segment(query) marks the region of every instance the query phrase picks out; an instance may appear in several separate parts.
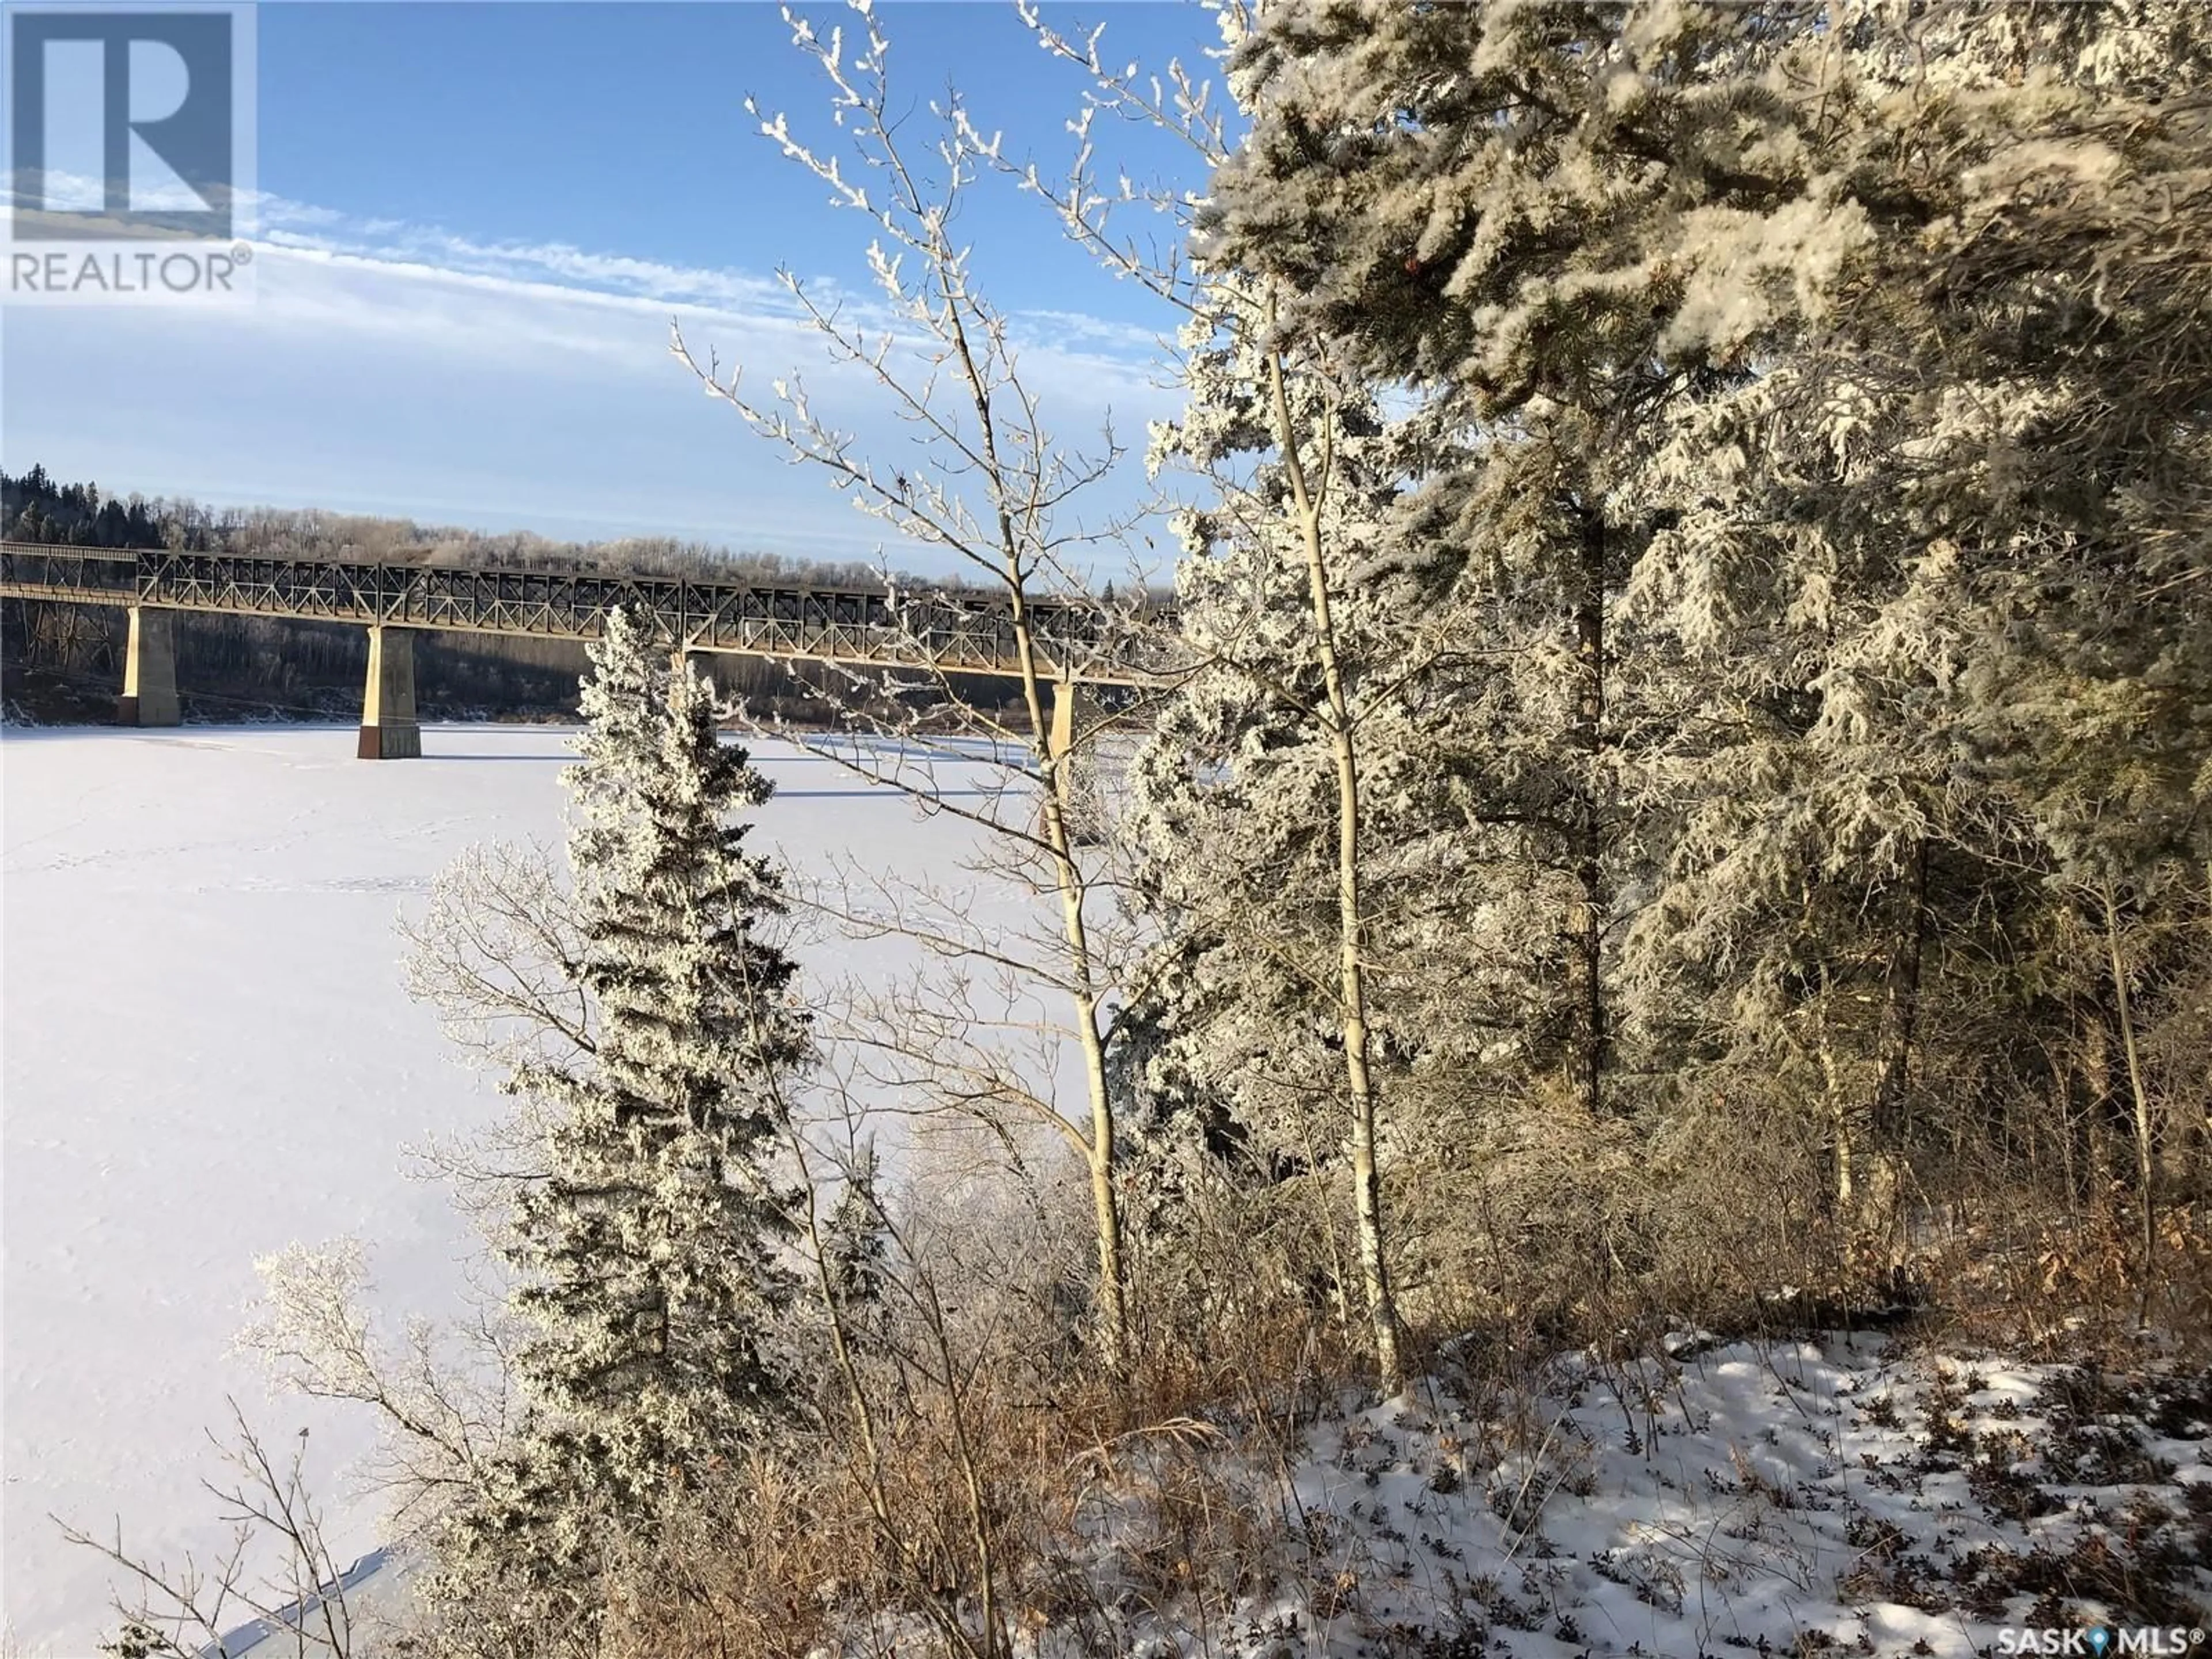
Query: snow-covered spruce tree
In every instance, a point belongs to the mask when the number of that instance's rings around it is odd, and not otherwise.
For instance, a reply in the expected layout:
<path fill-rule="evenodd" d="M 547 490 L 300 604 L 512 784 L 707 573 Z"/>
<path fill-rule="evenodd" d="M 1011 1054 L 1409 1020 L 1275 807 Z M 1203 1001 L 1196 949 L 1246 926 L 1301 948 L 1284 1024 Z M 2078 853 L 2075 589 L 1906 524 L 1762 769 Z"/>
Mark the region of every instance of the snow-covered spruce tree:
<path fill-rule="evenodd" d="M 1376 1198 L 1342 1237 L 1324 1212 L 1317 1242 L 1328 1273 L 1346 1293 L 1374 1242 L 1392 1295 L 1456 1301 L 1545 1229 L 1561 1259 L 1607 1253 L 1606 1220 L 1579 1212 L 1475 1226 L 1476 1196 L 1492 1180 L 1596 1152 L 1620 1162 L 1620 1125 L 1551 1109 L 1579 1091 L 1558 1081 L 1570 1041 L 1573 947 L 1559 924 L 1573 895 L 1575 802 L 1557 767 L 1564 665 L 1528 636 L 1532 600 L 1438 534 L 1419 484 L 1470 460 L 1424 410 L 1389 421 L 1375 390 L 1279 343 L 1249 291 L 1222 280 L 1193 330 L 1187 415 L 1162 434 L 1169 452 L 1204 472 L 1214 506 L 1187 517 L 1178 595 L 1186 642 L 1200 665 L 1168 709 L 1135 769 L 1131 825 L 1140 854 L 1138 889 L 1167 935 L 1147 990 L 1143 1106 L 1184 1118 L 1157 1128 L 1140 1114 L 1132 1139 L 1159 1134 L 1186 1160 L 1200 1138 L 1234 1153 L 1245 1177 L 1366 1176 Z M 1286 476 L 1285 433 L 1325 484 L 1310 526 Z M 1364 1085 L 1351 1085 L 1346 956 L 1356 961 Z M 1357 809 L 1348 857 L 1340 811 L 1348 798 Z M 1493 641 L 1521 639 L 1513 661 Z"/>
<path fill-rule="evenodd" d="M 2169 828 L 2191 822 L 2202 764 L 2191 605 L 2203 544 L 2202 370 L 2179 343 L 2201 331 L 2203 119 L 2204 18 L 2197 8 L 2144 5 L 1768 9 L 1669 6 L 1270 9 L 1242 66 L 1257 114 L 1254 144 L 1222 177 L 1218 250 L 1285 276 L 1302 310 L 1380 371 L 1415 376 L 1483 434 L 1479 465 L 1433 492 L 1444 537 L 1522 558 L 1525 592 L 1560 592 L 1576 638 L 1577 732 L 1595 690 L 1601 765 L 1584 799 L 1612 799 L 1606 839 L 1664 854 L 1613 888 L 1616 911 L 1641 907 L 1607 1000 L 1748 1055 L 1788 1036 L 1830 1127 L 1836 1195 L 1849 1193 L 1861 1128 L 1892 1134 L 1926 1043 L 1933 962 L 1964 963 L 1988 941 L 1992 899 L 2023 900 L 2018 864 L 2090 867 L 2061 847 L 2069 811 L 2100 848 L 2197 862 Z M 1620 560 L 1574 594 L 1576 523 L 1600 530 Z M 2002 1048 L 1944 1057 L 1950 1077 L 2012 1066 Z M 2002 961 L 2041 928 L 2032 906 L 1996 934 Z M 1658 693 L 1636 717 L 1624 695 L 1641 676 Z M 1984 1044 L 1986 1023 L 1949 1031 Z"/>
<path fill-rule="evenodd" d="M 1620 920 L 1648 886 L 1666 803 L 1654 799 L 1647 751 L 1674 741 L 1668 721 L 1693 700 L 1627 636 L 1618 605 L 1653 515 L 1619 495 L 1644 412 L 1704 386 L 1650 361 L 1655 249 L 1674 246 L 1682 194 L 1639 133 L 1624 135 L 1589 66 L 1624 49 L 1619 9 L 1310 7 L 1261 7 L 1251 33 L 1231 41 L 1231 87 L 1254 125 L 1249 143 L 1222 161 L 1200 222 L 1201 264 L 1277 294 L 1266 343 L 1313 343 L 1343 378 L 1389 389 L 1382 399 L 1401 410 L 1394 483 L 1410 493 L 1358 561 L 1362 585 L 1395 582 L 1401 595 L 1369 651 L 1360 743 L 1389 757 L 1366 801 L 1389 803 L 1373 825 L 1362 954 L 1413 1110 L 1395 1115 L 1401 1153 L 1425 1139 L 1455 1196 L 1422 1228 L 1424 1250 L 1487 1257 L 1438 1277 L 1504 1287 L 1530 1255 L 1528 1229 L 1548 1231 L 1560 1263 L 1616 1261 L 1626 1247 L 1600 1205 L 1505 1200 L 1506 1226 L 1486 1197 L 1501 1170 L 1556 1180 L 1562 1163 L 1628 1165 L 1617 1120 L 1646 1092 L 1623 1084 L 1646 1060 L 1625 1042 L 1615 998 Z M 1742 113 L 1692 89 L 1672 100 L 1714 125 Z M 1675 40 L 1639 43 L 1661 79 Z M 1464 290 L 1453 239 L 1475 241 Z"/>
<path fill-rule="evenodd" d="M 590 1010 L 589 1051 L 573 1065 L 525 1060 L 505 1086 L 532 1099 L 544 1131 L 541 1170 L 519 1188 L 505 1253 L 517 1279 L 513 1304 L 528 1335 L 515 1356 L 520 1421 L 486 1492 L 456 1517 L 447 1558 L 463 1584 L 484 1575 L 536 1607 L 583 1607 L 606 1526 L 647 1522 L 656 1504 L 790 1421 L 789 1382 L 779 1365 L 775 1326 L 793 1288 L 781 1253 L 796 1227 L 794 1200 L 774 1164 L 790 1085 L 810 1059 L 809 1033 L 790 994 L 793 963 L 759 929 L 782 909 L 779 878 L 764 859 L 746 850 L 737 813 L 765 801 L 769 787 L 740 749 L 720 741 L 713 692 L 640 618 L 611 614 L 583 691 L 580 761 L 565 776 L 574 805 L 569 844 L 580 988 Z"/>
<path fill-rule="evenodd" d="M 1711 397 L 1650 457 L 1647 489 L 1677 503 L 1641 573 L 1635 607 L 1682 641 L 1735 719 L 1710 725 L 1695 756 L 1704 775 L 1665 889 L 1631 943 L 1646 996 L 1680 1007 L 1683 985 L 1666 963 L 1719 966 L 1711 1030 L 1767 1066 L 1794 1030 L 1818 1036 L 1838 1199 L 1848 1206 L 1858 1151 L 1892 1188 L 1898 1158 L 1943 1157 L 1985 1135 L 2074 1166 L 2071 1129 L 1991 1115 L 1991 1080 L 2098 1101 L 2081 1119 L 2131 1123 L 2146 1194 L 2153 1136 L 2143 1091 L 2124 1065 L 2131 977 L 2097 941 L 2120 920 L 2185 921 L 2201 894 L 2203 771 L 2212 744 L 2200 715 L 2212 678 L 2200 607 L 2185 602 L 2212 545 L 2203 493 L 2208 383 L 2201 354 L 2176 348 L 2202 330 L 2208 198 L 2208 20 L 2200 8 L 2154 5 L 1937 8 L 1914 20 L 1869 8 L 1835 43 L 1804 43 L 1793 72 L 1820 88 L 1826 121 L 1807 150 L 1810 197 L 1851 233 L 1794 286 L 1750 307 L 1717 290 L 1681 331 L 1760 362 L 1760 373 Z"/>
<path fill-rule="evenodd" d="M 1673 756 L 1695 745 L 1708 711 L 1674 643 L 1623 609 L 1641 560 L 1672 502 L 1642 493 L 1639 462 L 1681 412 L 1752 374 L 1745 362 L 1671 346 L 1669 324 L 1709 299 L 1699 281 L 1734 283 L 1753 303 L 1807 251 L 1802 226 L 1768 234 L 1765 216 L 1799 202 L 1802 103 L 1761 76 L 1792 39 L 1817 32 L 1795 14 L 1612 6 L 1412 8 L 1265 6 L 1232 59 L 1231 86 L 1254 120 L 1250 143 L 1218 171 L 1202 250 L 1281 283 L 1289 325 L 1317 335 L 1369 376 L 1408 386 L 1433 436 L 1419 495 L 1405 506 L 1401 556 L 1441 574 L 1449 623 L 1473 648 L 1426 685 L 1460 821 L 1458 878 L 1435 897 L 1463 921 L 1442 948 L 1475 994 L 1473 1024 L 1506 1027 L 1474 1072 L 1492 1101 L 1485 1163 L 1546 1182 L 1548 1161 L 1618 1158 L 1595 1144 L 1550 1150 L 1563 1129 L 1554 1103 L 1573 1102 L 1594 1134 L 1631 1107 L 1666 1103 L 1680 1032 L 1623 1018 L 1622 933 L 1656 884 L 1680 804 Z M 1555 1254 L 1607 1264 L 1634 1255 L 1588 1200 L 1528 1206 L 1601 1224 Z M 1494 1255 L 1528 1260 L 1546 1253 L 1517 1238 Z"/>
<path fill-rule="evenodd" d="M 890 1255 L 886 1243 L 880 1159 L 872 1141 L 858 1147 L 844 1171 L 838 1200 L 822 1225 L 822 1249 L 830 1292 L 846 1312 L 878 1310 L 884 1301 L 885 1279 L 890 1269 Z"/>
<path fill-rule="evenodd" d="M 1763 689 L 1804 686 L 1755 629 L 1727 638 L 1728 671 L 1694 656 L 1675 616 L 1626 602 L 1648 586 L 1649 555 L 1727 458 L 1686 446 L 1671 473 L 1650 460 L 1714 401 L 1761 383 L 1819 307 L 1818 285 L 1871 241 L 1868 213 L 1817 170 L 1826 89 L 1817 54 L 1843 48 L 1813 10 L 1597 5 L 1536 8 L 1266 9 L 1237 75 L 1255 122 L 1252 144 L 1221 173 L 1212 247 L 1282 277 L 1299 316 L 1378 375 L 1405 376 L 1430 393 L 1427 417 L 1461 434 L 1463 462 L 1431 479 L 1418 506 L 1432 555 L 1460 564 L 1459 600 L 1497 654 L 1460 689 L 1471 822 L 1503 852 L 1476 867 L 1517 873 L 1491 913 L 1516 932 L 1536 1020 L 1528 1038 L 1594 1113 L 1627 1079 L 1695 1057 L 1665 995 L 1632 997 L 1625 927 L 1661 889 L 1683 813 L 1715 797 L 1710 756 L 1772 715 Z M 1751 782 L 1795 789 L 1807 780 L 1746 766 L 1730 785 L 1756 823 L 1771 804 Z M 1794 822 L 1827 822 L 1825 803 Z M 1893 861 L 1875 879 L 1907 879 Z"/>
<path fill-rule="evenodd" d="M 1234 164 L 1210 99 L 1184 74 L 1148 82 L 1032 18 L 1042 45 L 1091 76 L 1081 154 L 1064 189 L 1024 175 L 1101 262 L 1189 311 L 1190 405 L 1170 446 L 1222 507 L 1194 517 L 1182 580 L 1185 641 L 1208 662 L 1176 704 L 1151 753 L 1146 890 L 1174 932 L 1133 1036 L 1145 1038 L 1154 1096 L 1139 1112 L 1179 1107 L 1266 1168 L 1322 1170 L 1339 1157 L 1338 1136 L 1323 1122 L 1339 1097 L 1348 1117 L 1363 1270 L 1380 1231 L 1380 1166 L 1468 1162 L 1470 1143 L 1440 1108 L 1524 1095 L 1536 1064 L 1565 1071 L 1587 1101 L 1597 1071 L 1591 975 L 1574 992 L 1575 942 L 1594 937 L 1587 845 L 1600 829 L 1583 763 L 1560 739 L 1584 713 L 1571 672 L 1541 633 L 1558 620 L 1558 579 L 1466 558 L 1456 525 L 1412 524 L 1395 498 L 1438 469 L 1456 478 L 1470 465 L 1450 412 L 1385 424 L 1352 350 L 1276 312 L 1278 286 L 1224 263 L 1162 264 L 1109 221 L 1117 207 L 1150 208 L 1182 222 L 1190 204 L 1091 173 L 1089 133 L 1101 113 L 1167 130 L 1218 167 Z M 1498 616 L 1525 617 L 1518 677 L 1504 673 Z M 1224 35 L 1238 60 L 1249 53 L 1242 11 L 1224 10 Z M 1335 857 L 1330 888 L 1302 882 L 1324 849 Z M 1284 1061 L 1291 1054 L 1332 1061 L 1340 1078 Z M 1329 1237 L 1340 1287 L 1352 1253 Z"/>
<path fill-rule="evenodd" d="M 1607 1110 L 1608 1079 L 1628 1064 L 1613 995 L 1621 915 L 1648 877 L 1642 844 L 1655 811 L 1638 769 L 1644 744 L 1667 741 L 1668 690 L 1642 696 L 1619 601 L 1654 526 L 1654 509 L 1623 487 L 1657 422 L 1745 368 L 1662 346 L 1698 265 L 1725 257 L 1752 295 L 1808 252 L 1803 234 L 1704 251 L 1724 218 L 1796 200 L 1802 185 L 1792 137 L 1808 114 L 1760 77 L 1760 65 L 1795 36 L 1816 32 L 1810 14 L 1689 7 L 1321 7 L 1265 6 L 1231 62 L 1231 84 L 1254 121 L 1249 143 L 1218 170 L 1200 244 L 1206 256 L 1279 281 L 1289 325 L 1330 340 L 1362 373 L 1414 386 L 1466 459 L 1426 481 L 1423 509 L 1433 555 L 1455 561 L 1499 676 L 1480 691 L 1490 731 L 1468 755 L 1492 836 L 1518 842 L 1518 872 L 1497 898 L 1520 923 L 1529 993 L 1546 1010 L 1534 1034 L 1566 1090 L 1593 1117 Z"/>

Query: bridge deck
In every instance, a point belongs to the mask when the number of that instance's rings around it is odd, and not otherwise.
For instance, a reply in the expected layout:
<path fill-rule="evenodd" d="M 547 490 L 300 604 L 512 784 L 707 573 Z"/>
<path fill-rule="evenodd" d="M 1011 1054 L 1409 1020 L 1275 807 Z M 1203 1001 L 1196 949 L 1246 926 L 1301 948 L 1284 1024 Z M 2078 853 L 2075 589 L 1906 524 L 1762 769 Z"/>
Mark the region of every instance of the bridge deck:
<path fill-rule="evenodd" d="M 559 639 L 595 640 L 611 611 L 629 605 L 653 617 L 670 639 L 702 651 L 999 675 L 1019 672 L 1011 608 L 1006 602 L 946 595 L 893 597 L 882 590 L 274 558 L 169 551 L 109 552 L 0 543 L 0 595 L 78 604 L 133 606 Z M 1139 684 L 1156 678 L 1152 665 L 1138 661 L 1103 607 L 1078 601 L 1032 601 L 1042 672 L 1098 684 Z"/>

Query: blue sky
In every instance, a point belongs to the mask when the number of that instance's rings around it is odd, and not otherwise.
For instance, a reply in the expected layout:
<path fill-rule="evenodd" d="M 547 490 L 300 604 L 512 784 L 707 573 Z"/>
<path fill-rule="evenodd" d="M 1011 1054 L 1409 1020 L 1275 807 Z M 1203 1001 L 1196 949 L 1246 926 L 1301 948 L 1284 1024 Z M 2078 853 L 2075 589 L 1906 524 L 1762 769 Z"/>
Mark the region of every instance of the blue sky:
<path fill-rule="evenodd" d="M 252 306 L 10 309 L 0 324 L 0 459 L 123 491 L 410 515 L 429 521 L 587 537 L 665 532 L 807 556 L 869 556 L 881 532 L 702 394 L 666 351 L 669 318 L 763 380 L 813 361 L 771 278 L 778 266 L 860 293 L 867 228 L 759 137 L 743 98 L 789 111 L 800 131 L 827 133 L 823 88 L 771 4 L 268 3 L 258 9 L 258 144 L 264 251 Z M 1017 315 L 1049 416 L 1072 437 L 1092 433 L 1109 410 L 1126 438 L 1170 407 L 1149 342 L 1174 322 L 1062 242 L 1040 205 L 1006 188 L 980 190 L 963 221 L 993 296 Z M 894 74 L 921 125 L 950 80 L 1011 153 L 1064 159 L 1079 78 L 1036 49 L 1009 4 L 976 3 L 885 3 Z M 1110 58 L 1194 61 L 1218 37 L 1206 10 L 1164 0 L 1051 10 L 1063 27 L 1103 21 Z M 1101 129 L 1102 151 L 1134 173 L 1201 182 L 1184 155 L 1152 137 Z M 866 401 L 833 410 L 886 454 L 908 440 Z M 825 28 L 842 8 L 800 8 Z"/>

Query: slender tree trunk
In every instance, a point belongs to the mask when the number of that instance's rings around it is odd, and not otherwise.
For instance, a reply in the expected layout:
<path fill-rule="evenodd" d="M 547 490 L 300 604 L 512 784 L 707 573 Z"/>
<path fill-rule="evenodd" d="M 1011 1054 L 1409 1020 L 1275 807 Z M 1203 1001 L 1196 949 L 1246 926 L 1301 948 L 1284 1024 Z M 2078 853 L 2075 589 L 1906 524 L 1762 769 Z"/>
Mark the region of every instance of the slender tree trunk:
<path fill-rule="evenodd" d="M 2075 1154 L 2075 1116 L 2071 1098 L 2070 1069 L 2054 1064 L 2051 1093 L 2057 1127 L 2054 1141 L 2061 1179 L 2069 1200 L 2079 1204 L 2080 1188 Z M 2040 1135 L 2033 1135 L 2031 1145 L 2040 1141 Z M 2031 1119 L 2029 1126 L 2032 1136 L 2034 1127 Z"/>
<path fill-rule="evenodd" d="M 2108 1132 L 2112 1101 L 2111 1064 L 2112 1032 L 2109 1010 L 2099 1000 L 2083 999 L 2077 1001 L 2078 1060 L 2075 1070 L 2081 1097 L 2080 1121 L 2085 1200 L 2097 1213 L 2100 1224 L 2110 1218 L 2104 1213 L 2112 1180 Z"/>
<path fill-rule="evenodd" d="M 1838 1073 L 1834 1048 L 1825 1008 L 1815 1029 L 1816 1050 L 1828 1107 L 1833 1155 L 1832 1200 L 1836 1220 L 1849 1234 L 1856 1234 L 1853 1209 L 1856 1194 L 1854 1174 L 1855 1148 L 1850 1093 L 1842 1086 Z M 1823 996 L 1826 994 L 1824 975 Z"/>
<path fill-rule="evenodd" d="M 2106 938 L 2114 988 L 2119 1036 L 2130 1085 L 2137 1158 L 2142 1258 L 2138 1325 L 2148 1325 L 2156 1243 L 2155 1170 L 2152 1115 L 2134 1030 L 2129 978 L 2120 942 L 2115 897 L 2109 881 L 2101 888 Z"/>
<path fill-rule="evenodd" d="M 2197 1125 L 2200 1157 L 2207 1170 L 2212 1170 L 2212 1063 L 2208 1063 L 2201 1098 L 2203 1104 L 2197 1115 Z M 2212 860 L 2208 860 L 2205 871 L 2207 880 L 2207 921 L 2212 923 Z"/>
<path fill-rule="evenodd" d="M 1046 703 L 1046 672 L 1038 657 L 1022 547 L 1007 495 L 1007 471 L 1000 456 L 990 392 L 974 356 L 962 314 L 963 297 L 951 276 L 959 262 L 939 223 L 932 225 L 944 309 L 942 333 L 960 367 L 976 415 L 986 485 L 991 491 L 1003 578 L 1006 583 L 1025 714 L 1043 769 L 1042 829 L 1062 911 L 1062 926 L 1077 1014 L 1075 1030 L 1084 1066 L 1090 1127 L 1087 1142 L 1097 1257 L 1098 1323 L 1102 1352 L 1110 1367 L 1119 1368 L 1126 1362 L 1128 1335 L 1124 1266 L 1115 1176 L 1114 1125 L 1095 959 L 1083 907 L 1088 884 L 1074 856 L 1068 781 L 1074 767 L 1070 754 L 1054 754 L 1053 724 Z"/>
<path fill-rule="evenodd" d="M 1924 838 L 1917 843 L 1907 884 L 1907 910 L 1888 969 L 1885 996 L 1882 1067 L 1873 1103 L 1875 1134 L 1893 1142 L 1903 1136 L 1911 1051 L 1916 1037 L 1928 918 L 1926 898 L 1929 848 Z"/>
<path fill-rule="evenodd" d="M 1912 1052 L 1916 1040 L 1928 922 L 1927 887 L 1929 844 L 1923 837 L 1916 845 L 1905 890 L 1905 911 L 1887 965 L 1881 1026 L 1880 1069 L 1868 1118 L 1873 1176 L 1868 1210 L 1887 1212 L 1889 1226 L 1900 1227 L 1904 1184 L 1899 1176 L 1908 1139 L 1909 1087 Z"/>
<path fill-rule="evenodd" d="M 1360 777 L 1357 744 L 1334 630 L 1321 522 L 1330 459 L 1325 451 L 1318 484 L 1308 477 L 1291 411 L 1281 355 L 1272 350 L 1267 359 L 1279 439 L 1306 555 L 1310 605 L 1323 680 L 1337 787 L 1336 879 L 1339 917 L 1339 991 L 1346 1080 L 1351 1100 L 1351 1147 L 1358 1249 L 1377 1367 L 1385 1393 L 1394 1395 L 1404 1388 L 1398 1316 L 1390 1279 L 1376 1145 L 1377 1102 L 1372 1073 L 1364 955 L 1364 941 L 1360 841 Z M 1270 301 L 1267 324 L 1273 327 L 1273 307 Z"/>
<path fill-rule="evenodd" d="M 1574 1088 L 1593 1118 L 1601 1111 L 1607 1040 L 1601 959 L 1607 904 L 1602 867 L 1605 792 L 1601 775 L 1605 712 L 1606 530 L 1601 515 L 1595 507 L 1582 509 L 1579 589 L 1575 616 L 1578 692 L 1573 741 L 1584 756 L 1585 769 L 1577 803 L 1574 854 L 1578 890 L 1569 924 L 1577 966 L 1571 1064 Z"/>
<path fill-rule="evenodd" d="M 1031 620 L 1017 562 L 1008 559 L 1012 614 L 1026 712 L 1046 775 L 1041 797 L 1043 836 L 1053 864 L 1077 1013 L 1075 1030 L 1084 1069 L 1090 1127 L 1086 1141 L 1097 1260 L 1098 1326 L 1101 1352 L 1109 1365 L 1119 1369 L 1127 1358 L 1126 1279 L 1115 1175 L 1113 1113 L 1093 956 L 1084 907 L 1086 883 L 1073 854 L 1072 780 L 1076 769 L 1072 753 L 1057 753 Z"/>

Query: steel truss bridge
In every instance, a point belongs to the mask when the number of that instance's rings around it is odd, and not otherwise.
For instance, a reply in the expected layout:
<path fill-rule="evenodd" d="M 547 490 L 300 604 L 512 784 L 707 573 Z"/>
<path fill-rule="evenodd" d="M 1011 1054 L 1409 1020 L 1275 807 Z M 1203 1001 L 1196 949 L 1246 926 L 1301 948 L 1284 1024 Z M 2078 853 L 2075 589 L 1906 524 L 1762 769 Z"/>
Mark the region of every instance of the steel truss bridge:
<path fill-rule="evenodd" d="M 1003 677 L 1023 672 L 1010 603 L 993 598 L 760 583 L 259 557 L 215 552 L 100 551 L 0 543 L 0 596 L 161 612 L 193 611 L 356 623 L 382 629 L 434 630 L 582 641 L 597 639 L 610 612 L 626 606 L 649 617 L 672 642 L 690 650 Z M 1097 685 L 1151 684 L 1158 678 L 1097 603 L 1030 600 L 1036 670 L 1045 678 Z"/>

